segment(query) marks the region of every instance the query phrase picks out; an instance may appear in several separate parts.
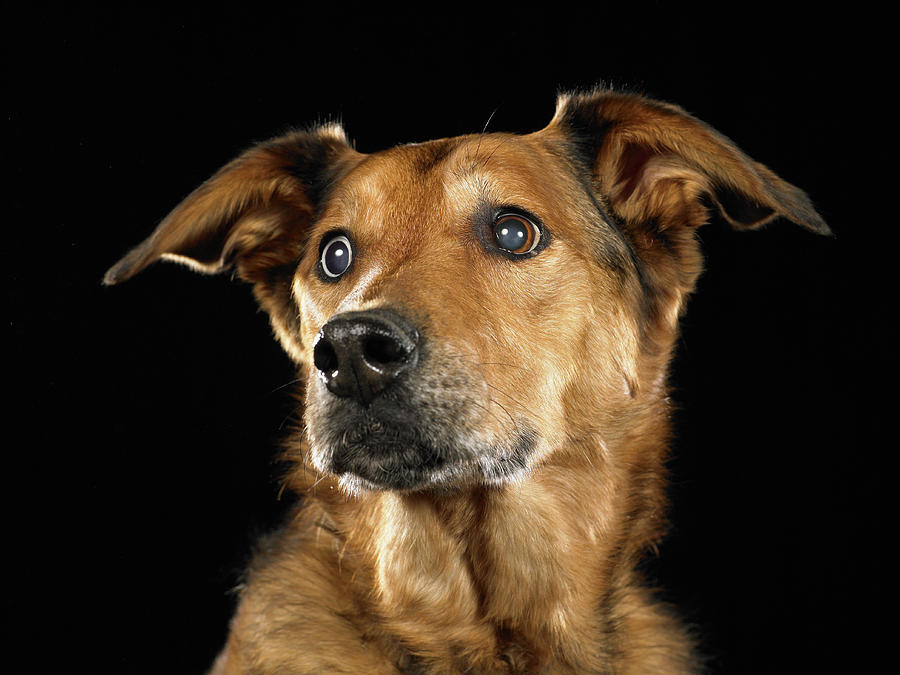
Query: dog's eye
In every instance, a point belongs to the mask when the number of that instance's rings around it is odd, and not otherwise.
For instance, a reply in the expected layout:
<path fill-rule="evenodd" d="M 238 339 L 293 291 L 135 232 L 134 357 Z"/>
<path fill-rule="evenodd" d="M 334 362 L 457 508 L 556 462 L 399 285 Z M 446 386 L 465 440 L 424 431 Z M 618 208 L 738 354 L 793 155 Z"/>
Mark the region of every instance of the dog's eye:
<path fill-rule="evenodd" d="M 352 245 L 346 235 L 338 234 L 332 236 L 324 241 L 321 248 L 320 261 L 321 267 L 326 276 L 332 278 L 338 278 L 349 269 L 353 255 Z"/>
<path fill-rule="evenodd" d="M 541 238 L 541 233 L 538 227 L 525 217 L 515 214 L 504 214 L 497 219 L 493 227 L 493 236 L 496 243 L 500 248 L 512 253 L 521 255 L 533 251 L 539 243 Z"/>

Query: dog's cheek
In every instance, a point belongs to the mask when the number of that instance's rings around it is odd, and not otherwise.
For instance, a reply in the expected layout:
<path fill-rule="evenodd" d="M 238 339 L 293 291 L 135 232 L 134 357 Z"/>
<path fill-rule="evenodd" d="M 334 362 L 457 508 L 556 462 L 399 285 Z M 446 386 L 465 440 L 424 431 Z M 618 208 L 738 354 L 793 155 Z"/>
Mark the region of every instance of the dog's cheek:
<path fill-rule="evenodd" d="M 324 422 L 334 416 L 327 391 L 317 376 L 307 377 L 305 395 L 305 407 L 303 413 L 303 425 L 309 446 L 309 462 L 318 472 L 329 473 L 331 465 L 333 452 L 333 443 L 329 436 L 329 431 Z"/>
<path fill-rule="evenodd" d="M 567 250 L 560 241 L 557 246 L 533 258 L 500 269 L 487 296 L 493 298 L 492 311 L 500 320 L 479 327 L 479 331 L 491 337 L 479 347 L 492 396 L 514 416 L 528 420 L 550 438 L 563 436 L 565 426 L 564 400 L 566 393 L 578 378 L 596 376 L 596 367 L 584 359 L 597 341 L 591 327 L 598 313 L 591 273 L 587 263 Z"/>
<path fill-rule="evenodd" d="M 544 389 L 540 398 L 555 401 L 556 413 L 541 428 L 554 428 L 556 439 L 566 439 L 572 436 L 609 433 L 619 422 L 619 418 L 634 404 L 640 388 L 638 370 L 639 351 L 638 322 L 639 293 L 623 290 L 622 280 L 615 272 L 598 265 L 584 264 L 580 270 L 557 284 L 553 318 L 548 320 L 553 327 L 548 333 L 552 338 L 545 349 L 544 368 Z"/>

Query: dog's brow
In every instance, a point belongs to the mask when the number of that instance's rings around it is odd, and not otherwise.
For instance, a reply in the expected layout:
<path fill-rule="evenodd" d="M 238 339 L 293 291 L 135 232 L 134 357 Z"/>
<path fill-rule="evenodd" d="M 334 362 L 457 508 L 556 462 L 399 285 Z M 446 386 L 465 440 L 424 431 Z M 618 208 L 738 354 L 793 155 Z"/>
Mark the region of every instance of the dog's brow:
<path fill-rule="evenodd" d="M 459 172 L 448 172 L 442 179 L 445 197 L 451 202 L 458 204 L 470 204 L 474 202 L 483 202 L 487 201 L 489 181 L 482 171 L 474 171 Z"/>
<path fill-rule="evenodd" d="M 486 168 L 498 150 L 509 141 L 518 137 L 508 134 L 483 134 L 468 139 L 458 147 L 451 158 L 456 160 L 452 165 L 451 171 L 455 174 L 461 176 L 479 172 Z"/>
<path fill-rule="evenodd" d="M 416 168 L 423 173 L 430 172 L 444 162 L 459 145 L 459 139 L 443 139 L 445 140 L 432 141 L 415 147 L 418 151 L 415 160 Z"/>

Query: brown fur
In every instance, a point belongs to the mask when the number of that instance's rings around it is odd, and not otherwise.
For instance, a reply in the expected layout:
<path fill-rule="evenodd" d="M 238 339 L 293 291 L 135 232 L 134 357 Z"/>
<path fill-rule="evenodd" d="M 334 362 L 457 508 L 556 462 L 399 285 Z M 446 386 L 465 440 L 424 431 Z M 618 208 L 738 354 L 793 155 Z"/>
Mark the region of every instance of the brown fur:
<path fill-rule="evenodd" d="M 666 378 L 680 314 L 702 268 L 694 230 L 716 212 L 737 229 L 755 228 L 779 215 L 819 234 L 829 232 L 803 193 L 741 153 L 731 142 L 675 106 L 603 89 L 560 98 L 555 117 L 544 130 L 525 136 L 486 134 L 405 146 L 366 156 L 355 152 L 335 126 L 295 133 L 253 148 L 225 167 L 175 209 L 150 238 L 108 272 L 107 284 L 124 280 L 164 256 L 212 273 L 234 265 L 270 316 L 274 331 L 306 381 L 304 429 L 290 445 L 296 466 L 288 482 L 305 499 L 282 530 L 265 541 L 249 571 L 227 644 L 213 669 L 218 673 L 627 673 L 690 672 L 697 668 L 691 638 L 675 616 L 644 586 L 637 564 L 664 531 L 664 483 L 669 431 Z M 312 375 L 311 352 L 321 326 L 337 313 L 376 307 L 404 308 L 428 338 L 430 364 L 422 396 L 434 424 L 479 448 L 449 474 L 413 490 L 372 489 L 355 477 L 330 473 L 321 440 L 333 402 Z M 479 236 L 485 205 L 522 207 L 542 219 L 550 243 L 537 254 L 517 261 L 488 249 Z M 335 228 L 351 233 L 356 247 L 353 268 L 335 284 L 316 275 L 318 241 Z M 536 438 L 523 469 L 489 476 L 477 467 L 500 462 L 505 440 L 525 428 Z"/>

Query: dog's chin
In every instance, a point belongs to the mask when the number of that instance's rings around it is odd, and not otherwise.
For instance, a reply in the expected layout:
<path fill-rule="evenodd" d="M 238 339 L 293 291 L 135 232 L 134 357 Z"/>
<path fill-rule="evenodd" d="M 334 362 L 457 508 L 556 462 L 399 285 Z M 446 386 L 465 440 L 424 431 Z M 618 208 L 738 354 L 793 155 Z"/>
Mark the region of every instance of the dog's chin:
<path fill-rule="evenodd" d="M 416 440 L 395 441 L 376 438 L 350 445 L 340 443 L 335 447 L 313 448 L 314 464 L 318 470 L 338 476 L 341 485 L 348 494 L 387 490 L 405 492 L 429 491 L 448 492 L 478 485 L 500 485 L 517 479 L 528 471 L 538 440 L 537 434 L 529 430 L 515 434 L 507 441 L 495 444 L 458 442 L 458 444 L 437 446 Z"/>
<path fill-rule="evenodd" d="M 393 441 L 375 438 L 370 441 L 337 448 L 331 452 L 330 471 L 339 476 L 345 485 L 357 489 L 415 491 L 436 483 L 440 474 L 445 472 L 451 461 L 448 454 L 414 441 Z"/>

